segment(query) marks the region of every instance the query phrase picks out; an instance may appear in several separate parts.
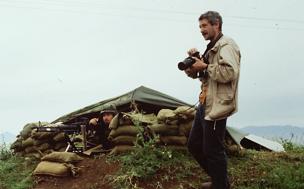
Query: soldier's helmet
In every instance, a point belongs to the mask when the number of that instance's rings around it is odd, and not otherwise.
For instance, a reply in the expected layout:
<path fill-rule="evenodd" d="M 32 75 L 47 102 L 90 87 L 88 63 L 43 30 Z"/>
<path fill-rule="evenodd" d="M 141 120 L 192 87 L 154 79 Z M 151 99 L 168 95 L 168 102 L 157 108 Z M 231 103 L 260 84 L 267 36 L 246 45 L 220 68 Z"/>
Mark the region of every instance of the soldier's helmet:
<path fill-rule="evenodd" d="M 117 114 L 117 110 L 115 105 L 114 104 L 110 104 L 110 105 L 105 106 L 100 113 L 100 117 L 101 116 L 105 113 L 113 113 L 113 115 L 116 115 Z"/>

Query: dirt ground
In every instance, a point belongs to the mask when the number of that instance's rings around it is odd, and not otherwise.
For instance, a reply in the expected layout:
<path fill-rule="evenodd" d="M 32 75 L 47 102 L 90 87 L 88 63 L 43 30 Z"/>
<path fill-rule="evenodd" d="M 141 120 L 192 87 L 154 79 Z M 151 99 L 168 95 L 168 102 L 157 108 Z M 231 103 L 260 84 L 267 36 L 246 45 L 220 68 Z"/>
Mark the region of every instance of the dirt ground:
<path fill-rule="evenodd" d="M 113 175 L 119 168 L 119 163 L 107 163 L 105 155 L 104 157 L 93 159 L 95 158 L 87 158 L 75 165 L 81 168 L 80 176 L 76 177 L 63 177 L 41 176 L 35 176 L 34 178 L 36 183 L 37 183 L 34 189 L 56 189 L 60 188 L 63 189 L 67 188 L 72 189 L 113 189 L 105 178 L 109 175 Z M 166 182 L 161 183 L 162 188 L 171 189 L 179 188 L 180 184 L 175 181 L 171 180 Z M 140 182 L 139 187 L 147 189 L 155 189 L 155 185 L 151 186 L 151 181 Z M 157 173 L 157 177 L 163 177 L 164 173 L 161 172 Z M 185 185 L 181 188 L 193 188 Z M 155 182 L 162 179 L 158 178 L 152 182 Z M 187 182 L 191 183 L 191 178 L 189 181 L 185 180 L 186 184 Z"/>
<path fill-rule="evenodd" d="M 119 165 L 116 163 L 110 163 L 112 164 L 106 162 L 105 157 L 104 157 L 94 159 L 92 158 L 87 158 L 77 164 L 76 166 L 81 168 L 80 176 L 76 177 L 63 177 L 63 178 L 44 176 L 35 176 L 35 182 L 37 182 L 35 189 L 56 189 L 60 188 L 65 189 L 63 188 L 76 189 L 112 189 L 108 182 L 107 184 L 107 179 L 104 179 L 106 175 L 110 175 L 115 173 L 119 169 Z"/>

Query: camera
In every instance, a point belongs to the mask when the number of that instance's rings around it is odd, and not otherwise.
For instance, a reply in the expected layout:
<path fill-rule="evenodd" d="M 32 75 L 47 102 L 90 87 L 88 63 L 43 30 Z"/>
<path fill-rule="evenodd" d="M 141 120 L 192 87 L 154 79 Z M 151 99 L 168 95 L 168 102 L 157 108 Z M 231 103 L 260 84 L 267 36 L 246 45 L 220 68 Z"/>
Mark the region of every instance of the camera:
<path fill-rule="evenodd" d="M 196 61 L 196 60 L 191 57 L 195 57 L 200 59 L 200 57 L 199 52 L 195 52 L 195 53 L 185 59 L 181 62 L 178 63 L 178 66 L 179 70 L 183 71 L 184 70 L 185 70 L 193 65 Z"/>

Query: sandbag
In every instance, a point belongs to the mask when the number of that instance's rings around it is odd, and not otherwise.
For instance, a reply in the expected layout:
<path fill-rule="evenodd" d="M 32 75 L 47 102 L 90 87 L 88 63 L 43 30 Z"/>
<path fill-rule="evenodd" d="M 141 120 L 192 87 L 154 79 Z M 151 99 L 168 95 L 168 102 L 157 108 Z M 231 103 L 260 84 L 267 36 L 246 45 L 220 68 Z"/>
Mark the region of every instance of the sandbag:
<path fill-rule="evenodd" d="M 162 122 L 167 125 L 178 125 L 179 124 L 179 120 L 178 119 L 174 120 L 168 120 L 168 119 Z"/>
<path fill-rule="evenodd" d="M 39 153 L 37 152 L 31 152 L 33 153 L 29 153 L 25 154 L 25 157 L 29 157 L 39 159 L 43 156 Z"/>
<path fill-rule="evenodd" d="M 193 119 L 195 115 L 196 111 L 194 108 L 187 106 L 182 106 L 178 107 L 178 108 L 174 110 L 174 113 L 179 117 L 185 119 Z"/>
<path fill-rule="evenodd" d="M 50 141 L 48 140 L 42 140 L 34 139 L 33 145 L 38 147 L 39 146 L 44 143 L 48 143 Z"/>
<path fill-rule="evenodd" d="M 55 151 L 52 149 L 48 149 L 44 151 L 43 152 L 42 154 L 44 155 L 42 157 Z"/>
<path fill-rule="evenodd" d="M 129 126 L 121 126 L 116 129 L 111 130 L 109 134 L 108 139 L 111 140 L 116 137 L 121 135 L 136 136 L 138 133 L 143 131 L 143 128 L 139 127 L 136 127 L 132 125 L 127 125 Z"/>
<path fill-rule="evenodd" d="M 115 137 L 112 141 L 113 143 L 117 145 L 117 144 L 121 144 L 134 145 L 134 144 L 136 141 L 137 137 L 135 136 L 119 136 Z"/>
<path fill-rule="evenodd" d="M 37 151 L 36 147 L 32 146 L 31 146 L 29 147 L 28 147 L 24 149 L 25 153 L 29 154 L 28 153 L 36 152 Z"/>
<path fill-rule="evenodd" d="M 42 144 L 36 148 L 37 150 L 44 151 L 48 149 L 50 149 L 50 147 L 51 147 L 49 143 L 44 143 Z"/>
<path fill-rule="evenodd" d="M 169 109 L 162 109 L 158 112 L 157 117 L 158 121 L 162 121 L 160 122 L 167 120 L 172 120 L 176 119 L 176 115 L 173 110 Z"/>
<path fill-rule="evenodd" d="M 10 149 L 13 149 L 15 151 L 21 151 L 23 149 L 22 144 L 22 140 L 21 139 L 17 139 L 14 143 L 11 144 Z"/>
<path fill-rule="evenodd" d="M 31 133 L 33 129 L 33 127 L 38 126 L 39 126 L 39 122 L 32 122 L 34 123 L 29 123 L 24 126 L 22 131 L 20 132 L 20 136 L 24 139 L 26 139 L 31 136 Z M 49 123 L 45 122 L 40 122 L 41 125 L 46 125 Z"/>
<path fill-rule="evenodd" d="M 179 127 L 179 131 L 180 135 L 188 137 L 190 133 L 192 127 L 193 121 L 191 121 L 189 122 L 180 124 Z"/>
<path fill-rule="evenodd" d="M 111 121 L 109 125 L 109 129 L 116 129 L 118 127 L 119 121 L 119 114 L 116 114 Z"/>
<path fill-rule="evenodd" d="M 129 116 L 122 114 L 118 117 L 118 126 L 130 125 L 134 125 L 133 121 L 132 120 Z"/>
<path fill-rule="evenodd" d="M 31 137 L 34 139 L 41 140 L 46 139 L 50 139 L 57 133 L 51 132 L 38 132 L 35 130 L 34 129 L 31 133 Z"/>
<path fill-rule="evenodd" d="M 21 151 L 19 152 L 13 153 L 17 156 L 24 156 L 25 154 L 26 153 Z"/>
<path fill-rule="evenodd" d="M 226 146 L 225 145 L 226 152 L 228 156 L 243 156 L 245 153 L 245 151 L 239 146 L 235 144 L 232 145 Z"/>
<path fill-rule="evenodd" d="M 34 144 L 34 142 L 33 138 L 30 137 L 28 138 L 27 139 L 22 141 L 22 147 L 25 148 L 31 146 L 35 145 Z"/>
<path fill-rule="evenodd" d="M 57 134 L 53 137 L 53 139 L 55 142 L 59 142 L 65 140 L 65 133 L 61 132 Z"/>
<path fill-rule="evenodd" d="M 110 155 L 114 155 L 123 153 L 128 152 L 134 150 L 134 146 L 128 145 L 120 145 L 116 146 L 111 150 Z"/>
<path fill-rule="evenodd" d="M 53 153 L 44 156 L 41 160 L 44 161 L 48 161 L 57 162 L 66 163 L 77 162 L 83 160 L 83 158 L 74 153 L 70 152 L 51 152 Z"/>
<path fill-rule="evenodd" d="M 187 137 L 183 136 L 160 136 L 160 140 L 163 144 L 168 145 L 186 145 L 187 141 Z"/>
<path fill-rule="evenodd" d="M 61 142 L 56 144 L 55 143 L 54 150 L 58 151 L 56 150 L 58 150 L 62 148 L 65 148 L 66 149 L 68 144 L 66 143 Z"/>
<path fill-rule="evenodd" d="M 30 137 L 33 127 L 37 126 L 38 124 L 33 123 L 29 123 L 27 124 L 22 128 L 24 129 L 20 132 L 20 136 L 24 139 L 28 139 L 26 138 Z"/>
<path fill-rule="evenodd" d="M 158 124 L 154 124 L 150 126 L 147 127 L 150 129 L 156 134 L 165 135 L 172 135 L 174 136 L 179 135 L 179 130 L 177 125 L 172 125 Z"/>
<path fill-rule="evenodd" d="M 55 151 L 61 152 L 65 152 L 66 151 L 66 147 L 63 147 L 57 150 Z"/>
<path fill-rule="evenodd" d="M 44 161 L 40 162 L 36 168 L 33 173 L 35 175 L 47 175 L 54 176 L 63 177 L 71 175 L 71 167 L 74 167 L 70 164 L 62 163 L 53 162 Z"/>

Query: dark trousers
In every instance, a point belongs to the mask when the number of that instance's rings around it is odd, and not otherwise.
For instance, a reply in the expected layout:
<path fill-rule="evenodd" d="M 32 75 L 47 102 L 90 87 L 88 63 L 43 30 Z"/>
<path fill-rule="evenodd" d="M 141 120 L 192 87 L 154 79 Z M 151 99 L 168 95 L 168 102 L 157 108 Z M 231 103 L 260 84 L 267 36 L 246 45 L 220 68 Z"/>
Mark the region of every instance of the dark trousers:
<path fill-rule="evenodd" d="M 229 185 L 227 173 L 227 157 L 225 152 L 224 141 L 226 129 L 226 123 L 227 119 L 218 120 L 214 121 L 209 121 L 204 119 L 205 114 L 205 110 L 203 105 L 199 105 L 188 140 L 188 147 L 189 151 L 202 168 L 205 170 L 212 180 L 212 189 L 228 189 Z"/>

